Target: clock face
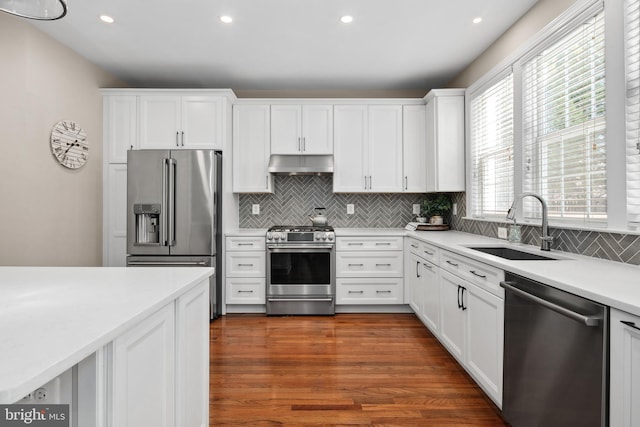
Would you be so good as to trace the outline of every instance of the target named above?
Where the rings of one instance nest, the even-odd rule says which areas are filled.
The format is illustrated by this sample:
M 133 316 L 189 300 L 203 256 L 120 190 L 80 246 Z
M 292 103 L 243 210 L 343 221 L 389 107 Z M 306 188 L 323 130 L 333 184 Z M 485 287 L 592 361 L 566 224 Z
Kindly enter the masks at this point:
M 62 120 L 55 125 L 51 133 L 51 149 L 54 156 L 62 166 L 72 169 L 76 169 L 82 167 L 88 159 L 89 149 L 85 133 L 76 122 L 69 120 Z

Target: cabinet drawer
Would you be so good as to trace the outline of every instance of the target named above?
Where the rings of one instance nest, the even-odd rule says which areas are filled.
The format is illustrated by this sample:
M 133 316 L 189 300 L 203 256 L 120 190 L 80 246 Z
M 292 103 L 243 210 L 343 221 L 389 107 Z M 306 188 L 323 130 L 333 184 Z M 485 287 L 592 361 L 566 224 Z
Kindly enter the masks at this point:
M 369 304 L 403 304 L 403 280 L 398 278 L 383 279 L 377 278 L 369 279 L 337 279 L 336 284 L 336 304 L 348 305 Z
M 336 258 L 336 277 L 403 277 L 403 253 L 400 251 L 386 252 L 381 251 L 379 252 L 351 252 L 337 253 Z
M 247 237 L 239 237 L 235 236 L 233 237 L 226 237 L 226 251 L 241 251 L 256 250 L 265 251 L 265 236 Z
M 410 252 L 422 258 L 435 264 L 439 264 L 439 254 L 440 250 L 437 246 L 415 239 L 411 238 L 409 242 L 409 246 Z
M 383 236 L 379 237 L 336 237 L 336 247 L 337 251 L 370 251 L 375 250 L 380 251 L 403 250 L 403 237 L 399 236 Z
M 504 290 L 500 286 L 500 282 L 504 280 L 504 271 L 489 265 L 481 263 L 471 259 L 445 250 L 441 250 L 440 255 L 440 267 L 460 277 L 501 298 L 504 298 Z
M 226 303 L 229 304 L 265 304 L 265 294 L 266 290 L 264 278 L 227 278 L 226 282 L 227 286 Z
M 266 277 L 266 257 L 265 252 L 256 252 L 228 252 L 226 255 L 226 277 Z

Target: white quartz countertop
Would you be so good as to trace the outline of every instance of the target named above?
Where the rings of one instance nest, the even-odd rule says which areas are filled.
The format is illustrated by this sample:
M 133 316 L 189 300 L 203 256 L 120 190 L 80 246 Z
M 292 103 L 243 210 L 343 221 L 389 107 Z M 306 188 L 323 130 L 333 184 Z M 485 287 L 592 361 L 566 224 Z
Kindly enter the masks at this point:
M 166 267 L 130 268 L 52 267 L 0 267 L 0 404 L 12 403 L 64 372 L 154 312 L 214 273 L 214 268 L 172 268 Z
M 409 236 L 429 242 L 443 249 L 449 250 L 510 272 L 520 275 L 621 310 L 640 316 L 640 266 L 627 264 L 558 251 L 545 252 L 534 246 L 517 244 L 511 244 L 507 241 L 458 231 L 414 231 L 405 233 Z M 474 245 L 481 246 L 507 246 L 546 256 L 562 258 L 558 260 L 522 261 L 514 261 L 483 253 L 469 248 Z

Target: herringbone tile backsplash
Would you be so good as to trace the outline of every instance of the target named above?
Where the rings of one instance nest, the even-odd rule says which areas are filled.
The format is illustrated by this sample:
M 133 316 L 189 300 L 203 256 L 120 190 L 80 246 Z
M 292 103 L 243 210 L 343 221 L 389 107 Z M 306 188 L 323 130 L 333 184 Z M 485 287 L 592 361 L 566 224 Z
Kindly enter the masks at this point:
M 274 176 L 274 194 L 241 194 L 239 200 L 239 224 L 241 228 L 267 228 L 273 225 L 312 225 L 308 217 L 313 214 L 314 207 L 325 207 L 329 224 L 336 228 L 402 228 L 415 217 L 412 213 L 412 204 L 421 202 L 423 195 L 419 194 L 334 194 L 332 188 L 332 176 Z M 260 215 L 252 215 L 252 204 L 260 204 Z M 354 204 L 354 215 L 346 215 L 347 204 Z
M 412 205 L 420 202 L 426 197 L 422 194 L 333 194 L 332 189 L 332 176 L 274 176 L 274 194 L 241 194 L 239 198 L 240 205 L 239 224 L 241 228 L 267 228 L 273 225 L 302 225 L 311 224 L 308 216 L 312 214 L 315 207 L 325 207 L 329 224 L 336 228 L 401 228 L 413 220 Z M 636 235 L 556 228 L 550 226 L 550 233 L 554 238 L 553 249 L 621 262 L 640 265 L 640 236 Z M 466 211 L 466 202 L 465 193 L 453 193 L 452 198 L 457 205 L 459 215 L 445 219 L 452 229 L 497 238 L 498 234 L 498 227 L 508 227 L 508 223 L 497 223 L 465 219 Z M 540 245 L 540 227 L 524 225 L 522 229 L 522 242 L 526 244 Z M 252 204 L 260 204 L 261 215 L 252 215 Z M 346 204 L 354 204 L 355 211 L 353 215 L 346 215 Z

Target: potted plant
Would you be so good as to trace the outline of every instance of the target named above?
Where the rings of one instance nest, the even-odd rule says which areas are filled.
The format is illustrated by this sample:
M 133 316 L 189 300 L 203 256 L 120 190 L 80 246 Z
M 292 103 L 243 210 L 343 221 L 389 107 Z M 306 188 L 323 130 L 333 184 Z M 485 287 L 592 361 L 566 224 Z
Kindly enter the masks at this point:
M 429 223 L 433 225 L 438 225 L 443 224 L 443 220 L 442 216 L 451 209 L 452 202 L 448 194 L 437 194 L 429 196 L 423 200 L 421 208 L 421 215 L 429 219 Z

